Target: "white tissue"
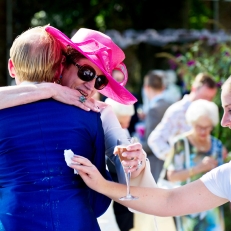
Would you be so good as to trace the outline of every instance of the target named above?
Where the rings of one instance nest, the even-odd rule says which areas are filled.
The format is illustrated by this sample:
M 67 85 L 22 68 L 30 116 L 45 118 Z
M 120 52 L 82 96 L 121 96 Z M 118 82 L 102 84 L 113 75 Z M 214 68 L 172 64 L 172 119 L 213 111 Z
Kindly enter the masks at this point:
M 74 154 L 71 149 L 67 150 L 64 150 L 64 154 L 65 160 L 68 166 L 70 166 L 72 164 L 72 160 L 71 159 L 74 155 Z M 78 174 L 78 171 L 74 169 L 74 174 Z

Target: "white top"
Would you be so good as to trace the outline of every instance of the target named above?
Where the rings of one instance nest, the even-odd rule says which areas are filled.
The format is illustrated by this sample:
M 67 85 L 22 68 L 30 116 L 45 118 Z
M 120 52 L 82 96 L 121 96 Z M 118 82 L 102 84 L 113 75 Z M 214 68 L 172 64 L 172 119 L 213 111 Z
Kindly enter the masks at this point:
M 105 104 L 105 106 L 101 111 L 101 116 L 102 124 L 104 132 L 105 140 L 105 152 L 106 156 L 110 159 L 112 163 L 114 163 L 116 170 L 119 182 L 124 184 L 126 183 L 124 171 L 119 159 L 118 156 L 113 154 L 114 150 L 114 148 L 117 144 L 117 138 L 126 142 L 127 138 L 127 134 L 123 128 L 121 126 L 116 116 L 111 107 L 111 106 Z
M 171 149 L 174 137 L 179 134 L 189 131 L 191 128 L 187 123 L 185 117 L 185 115 L 186 111 L 191 103 L 191 102 L 188 95 L 185 95 L 182 100 L 179 101 L 171 105 L 166 111 L 161 121 L 157 126 L 151 133 L 148 138 L 147 142 L 150 148 L 155 155 L 160 159 L 165 160 L 167 156 L 167 155 Z
M 229 199 L 227 200 L 231 201 L 231 162 L 224 164 L 212 170 L 201 177 L 200 179 L 205 185 L 208 189 L 208 190 L 217 196 L 222 198 Z
M 120 183 L 126 184 L 125 174 L 124 173 L 123 168 L 119 159 L 118 156 L 113 154 L 114 150 L 114 148 L 117 144 L 117 139 L 119 139 L 123 141 L 124 142 L 128 142 L 127 137 L 128 137 L 127 132 L 126 130 L 122 128 L 114 112 L 113 111 L 111 106 L 101 102 L 99 103 L 100 109 L 103 105 L 103 109 L 101 109 L 101 117 L 105 138 L 105 149 L 106 155 L 111 161 L 115 166 L 118 179 Z M 131 178 L 130 184 L 131 186 L 150 187 L 156 187 L 156 183 L 152 175 L 150 168 L 150 164 L 148 158 L 146 158 L 146 161 L 144 170 L 135 178 Z M 143 152 L 146 157 L 146 154 L 143 150 Z

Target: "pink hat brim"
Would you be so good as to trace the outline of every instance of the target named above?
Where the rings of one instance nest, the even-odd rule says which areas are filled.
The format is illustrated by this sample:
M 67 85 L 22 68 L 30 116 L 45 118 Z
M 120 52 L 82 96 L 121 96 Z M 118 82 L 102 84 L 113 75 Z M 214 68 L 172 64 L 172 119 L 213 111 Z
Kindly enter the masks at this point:
M 99 62 L 94 54 L 101 49 L 105 49 L 105 46 L 99 42 L 93 40 L 80 43 L 75 43 L 70 40 L 67 36 L 57 29 L 53 27 L 47 25 L 46 30 L 46 31 L 61 42 L 65 48 L 68 44 L 69 45 L 78 51 L 95 64 L 96 64 L 109 80 L 108 84 L 103 90 L 99 90 L 100 93 L 122 104 L 127 104 L 125 105 L 133 104 L 138 101 L 137 100 L 127 89 L 122 86 L 116 81 L 114 79 L 111 75 L 111 73 L 107 72 L 105 69 Z M 115 68 L 118 69 L 120 68 Z

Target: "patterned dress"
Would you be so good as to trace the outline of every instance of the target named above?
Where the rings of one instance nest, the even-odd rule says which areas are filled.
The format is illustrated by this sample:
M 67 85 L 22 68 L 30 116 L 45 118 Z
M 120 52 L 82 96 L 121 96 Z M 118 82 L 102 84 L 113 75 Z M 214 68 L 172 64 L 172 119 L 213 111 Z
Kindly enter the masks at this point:
M 170 164 L 168 167 L 168 170 L 180 170 L 187 169 L 187 165 L 189 164 L 190 167 L 196 166 L 206 156 L 212 156 L 218 161 L 218 165 L 223 164 L 222 153 L 222 145 L 221 141 L 211 135 L 211 149 L 207 152 L 198 152 L 196 148 L 192 145 L 190 143 L 186 137 L 186 139 L 180 138 L 175 142 L 174 149 L 174 155 Z M 217 208 L 213 209 L 203 212 L 179 217 L 176 217 L 177 230 L 180 231 L 223 231 L 224 221 L 223 210 L 222 206 Z M 186 162 L 185 148 L 184 141 L 188 142 L 189 146 L 189 163 Z M 188 178 L 187 182 L 196 180 L 200 178 L 203 174 L 203 173 L 192 176 L 189 180 Z M 177 182 L 181 185 L 187 184 L 185 180 L 181 182 Z

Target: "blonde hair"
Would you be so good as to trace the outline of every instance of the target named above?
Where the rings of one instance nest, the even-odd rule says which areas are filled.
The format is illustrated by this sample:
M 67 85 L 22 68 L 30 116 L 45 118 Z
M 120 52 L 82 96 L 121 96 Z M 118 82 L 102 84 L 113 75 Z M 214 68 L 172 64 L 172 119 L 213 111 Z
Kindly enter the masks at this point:
M 223 84 L 221 88 L 222 90 L 227 89 L 229 93 L 231 90 L 231 75 Z
M 218 106 L 213 102 L 211 102 L 207 100 L 201 99 L 199 99 L 192 102 L 187 110 L 185 115 L 187 123 L 191 125 L 198 120 L 201 116 L 205 116 L 209 118 L 212 122 L 213 126 L 215 126 L 218 124 L 219 120 L 219 113 Z
M 44 81 L 47 82 L 51 82 L 58 78 L 59 73 L 59 69 L 63 57 L 62 52 L 62 47 L 61 43 L 45 31 L 45 26 L 41 27 L 39 26 L 27 30 L 17 37 L 14 41 L 12 46 L 10 50 L 10 57 L 14 65 L 16 75 L 20 81 L 25 81 L 40 82 Z

